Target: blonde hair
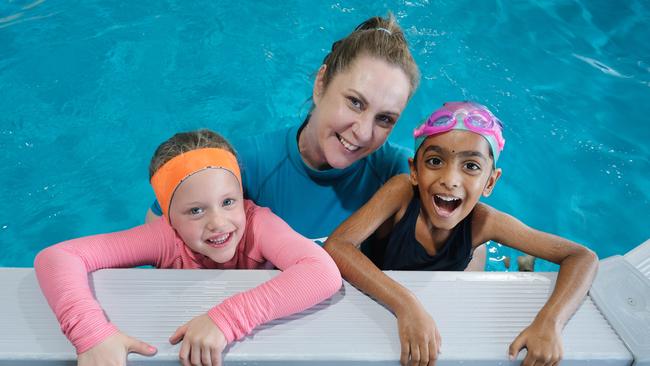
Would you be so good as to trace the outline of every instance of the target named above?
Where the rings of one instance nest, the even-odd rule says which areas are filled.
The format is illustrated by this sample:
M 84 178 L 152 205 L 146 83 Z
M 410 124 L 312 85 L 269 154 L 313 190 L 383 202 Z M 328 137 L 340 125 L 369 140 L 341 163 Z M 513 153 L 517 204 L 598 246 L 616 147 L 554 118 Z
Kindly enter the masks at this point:
M 227 150 L 236 156 L 236 152 L 227 140 L 223 137 L 215 132 L 208 129 L 202 129 L 194 131 L 177 133 L 173 136 L 158 146 L 151 160 L 149 168 L 149 178 L 151 179 L 158 169 L 173 158 L 186 152 L 202 148 L 221 148 Z
M 354 31 L 344 38 L 333 43 L 329 54 L 324 58 L 323 63 L 326 67 L 323 79 L 325 89 L 330 81 L 340 72 L 344 71 L 361 55 L 371 56 L 401 68 L 408 77 L 410 82 L 410 88 L 409 99 L 416 90 L 420 79 L 420 72 L 413 58 L 402 30 L 393 15 L 389 13 L 386 18 L 376 16 L 368 19 L 356 27 Z

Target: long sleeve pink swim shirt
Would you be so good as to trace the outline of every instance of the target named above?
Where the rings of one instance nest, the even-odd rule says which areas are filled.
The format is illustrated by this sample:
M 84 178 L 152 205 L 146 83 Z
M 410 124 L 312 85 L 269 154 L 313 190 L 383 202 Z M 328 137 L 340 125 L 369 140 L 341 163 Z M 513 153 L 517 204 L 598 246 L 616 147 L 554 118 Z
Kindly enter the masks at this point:
M 283 271 L 275 277 L 252 289 L 235 295 L 212 307 L 207 313 L 224 334 L 229 343 L 243 337 L 260 324 L 304 310 L 331 296 L 341 288 L 341 276 L 334 262 L 323 249 L 294 231 L 282 220 L 266 208 L 259 207 L 250 201 L 245 201 L 246 229 L 233 258 L 227 263 L 217 263 L 187 247 L 166 220 L 162 219 L 124 231 L 69 240 L 44 249 L 37 255 L 34 265 L 38 281 L 45 296 L 60 323 L 62 331 L 76 348 L 78 354 L 85 352 L 116 332 L 117 328 L 107 320 L 98 301 L 93 297 L 88 281 L 88 273 L 105 268 L 119 268 L 151 265 L 160 268 L 189 269 L 251 269 L 268 268 L 269 263 Z

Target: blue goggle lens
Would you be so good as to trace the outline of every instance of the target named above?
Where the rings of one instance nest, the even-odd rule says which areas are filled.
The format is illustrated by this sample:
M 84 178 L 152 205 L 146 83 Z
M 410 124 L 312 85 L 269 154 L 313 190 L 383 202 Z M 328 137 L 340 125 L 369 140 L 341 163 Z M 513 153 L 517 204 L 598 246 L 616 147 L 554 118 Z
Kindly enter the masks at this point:
M 450 116 L 441 116 L 436 119 L 437 120 L 431 121 L 429 121 L 429 126 L 436 127 L 444 126 L 449 125 L 452 120 L 452 117 Z
M 484 129 L 488 129 L 492 128 L 493 122 L 492 120 L 487 119 L 483 116 L 479 114 L 470 114 L 465 121 L 471 125 L 477 127 Z

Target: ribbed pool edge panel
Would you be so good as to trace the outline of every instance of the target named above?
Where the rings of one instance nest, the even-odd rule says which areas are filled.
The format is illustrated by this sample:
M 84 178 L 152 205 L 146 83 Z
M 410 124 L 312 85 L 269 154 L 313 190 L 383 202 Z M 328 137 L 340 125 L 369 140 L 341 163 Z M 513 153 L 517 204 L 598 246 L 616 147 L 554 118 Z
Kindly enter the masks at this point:
M 506 353 L 510 342 L 530 323 L 549 295 L 555 280 L 555 273 L 419 272 L 386 272 L 392 277 L 413 291 L 421 300 L 435 320 L 442 336 L 443 346 L 438 365 L 505 365 L 518 363 L 507 361 Z M 273 321 L 257 328 L 252 334 L 228 347 L 225 358 L 226 364 L 241 365 L 328 365 L 333 364 L 364 365 L 398 365 L 400 349 L 395 318 L 388 310 L 345 282 L 340 291 L 331 298 L 301 313 Z M 176 270 L 120 269 L 98 271 L 91 276 L 93 288 L 109 319 L 124 332 L 158 347 L 158 354 L 151 358 L 134 355 L 129 356 L 131 365 L 177 365 L 179 346 L 171 346 L 167 340 L 176 328 L 230 295 L 253 287 L 276 275 L 276 271 L 248 270 Z M 33 269 L 1 268 L 0 279 L 3 290 L 0 296 L 0 324 L 5 331 L 0 334 L 0 365 L 73 365 L 76 356 L 73 348 L 62 334 L 55 318 L 38 288 Z M 630 365 L 633 357 L 588 296 L 563 331 L 564 365 Z

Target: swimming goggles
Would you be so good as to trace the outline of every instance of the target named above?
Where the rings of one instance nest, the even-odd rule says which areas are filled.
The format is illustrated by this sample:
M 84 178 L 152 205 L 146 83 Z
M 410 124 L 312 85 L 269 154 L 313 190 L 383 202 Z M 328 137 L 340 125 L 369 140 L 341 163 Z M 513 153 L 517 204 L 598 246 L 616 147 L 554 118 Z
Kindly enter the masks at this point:
M 481 135 L 487 140 L 491 148 L 494 158 L 495 164 L 506 142 L 502 134 L 502 122 L 497 118 L 484 106 L 477 103 L 467 102 L 448 102 L 443 104 L 443 107 L 433 112 L 424 123 L 414 130 L 415 146 L 416 152 L 427 137 L 453 130 L 467 130 Z

